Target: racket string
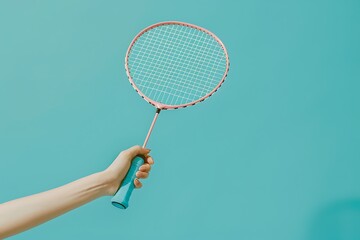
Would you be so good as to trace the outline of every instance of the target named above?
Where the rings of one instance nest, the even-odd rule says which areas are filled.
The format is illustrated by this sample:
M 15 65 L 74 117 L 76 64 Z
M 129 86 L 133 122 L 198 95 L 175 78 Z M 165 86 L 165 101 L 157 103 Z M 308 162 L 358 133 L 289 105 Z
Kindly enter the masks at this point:
M 185 57 L 184 57 L 185 59 L 187 58 Z M 171 59 L 170 61 L 172 61 Z M 199 54 L 198 55 L 199 57 Z
M 144 94 L 156 101 L 171 105 L 175 105 L 182 104 L 194 101 L 210 93 L 218 84 L 226 69 L 226 56 L 221 46 L 213 37 L 206 33 L 193 28 L 186 27 L 179 25 L 165 25 L 144 33 L 134 45 L 129 56 L 129 70 L 135 83 Z

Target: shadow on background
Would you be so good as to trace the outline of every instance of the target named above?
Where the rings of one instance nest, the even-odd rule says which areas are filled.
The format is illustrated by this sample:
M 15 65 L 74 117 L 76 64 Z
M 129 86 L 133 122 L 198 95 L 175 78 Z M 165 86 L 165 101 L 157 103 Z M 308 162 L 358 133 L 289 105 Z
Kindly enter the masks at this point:
M 312 223 L 311 223 L 309 240 L 314 240 L 356 240 L 360 240 L 360 199 L 350 199 L 347 200 L 336 202 L 320 210 L 320 211 L 315 217 Z

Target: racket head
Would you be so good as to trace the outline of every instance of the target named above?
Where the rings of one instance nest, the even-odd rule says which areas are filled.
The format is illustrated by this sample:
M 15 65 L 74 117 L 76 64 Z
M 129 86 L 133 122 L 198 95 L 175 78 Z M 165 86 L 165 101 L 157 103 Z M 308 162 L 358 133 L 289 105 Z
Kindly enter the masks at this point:
M 183 108 L 203 101 L 214 94 L 221 86 L 228 74 L 230 62 L 227 50 L 223 43 L 216 35 L 204 28 L 188 23 L 176 21 L 168 21 L 154 24 L 144 29 L 136 35 L 128 47 L 125 58 L 125 67 L 126 73 L 131 84 L 138 94 L 149 103 L 159 109 L 163 110 Z

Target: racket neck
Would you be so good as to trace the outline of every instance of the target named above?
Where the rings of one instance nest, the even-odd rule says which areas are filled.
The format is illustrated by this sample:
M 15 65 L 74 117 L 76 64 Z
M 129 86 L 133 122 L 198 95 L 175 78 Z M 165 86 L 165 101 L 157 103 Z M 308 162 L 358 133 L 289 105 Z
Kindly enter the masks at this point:
M 150 127 L 144 142 L 143 144 L 143 148 L 145 148 L 149 139 L 155 124 L 159 114 L 160 114 L 161 109 L 157 109 L 153 120 Z

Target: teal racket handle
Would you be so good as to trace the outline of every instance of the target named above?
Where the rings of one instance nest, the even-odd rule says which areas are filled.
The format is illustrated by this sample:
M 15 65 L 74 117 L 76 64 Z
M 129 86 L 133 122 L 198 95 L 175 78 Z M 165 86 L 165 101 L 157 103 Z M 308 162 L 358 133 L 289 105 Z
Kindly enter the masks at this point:
M 132 160 L 132 163 L 128 172 L 121 184 L 120 187 L 111 200 L 112 204 L 116 207 L 120 208 L 121 209 L 125 209 L 128 207 L 130 198 L 135 186 L 134 185 L 134 181 L 136 177 L 136 173 L 140 167 L 144 162 L 143 158 L 139 157 L 136 157 L 136 158 Z

